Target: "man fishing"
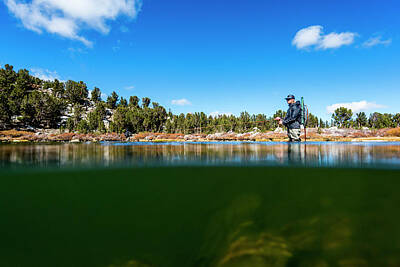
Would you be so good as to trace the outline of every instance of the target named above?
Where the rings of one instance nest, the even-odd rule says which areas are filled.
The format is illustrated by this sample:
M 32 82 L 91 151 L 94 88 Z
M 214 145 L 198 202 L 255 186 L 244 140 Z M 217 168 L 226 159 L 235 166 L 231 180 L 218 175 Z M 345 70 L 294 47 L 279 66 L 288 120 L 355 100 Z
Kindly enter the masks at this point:
M 284 119 L 278 117 L 274 119 L 280 122 L 278 124 L 286 126 L 287 130 L 287 134 L 289 139 L 289 142 L 299 142 L 301 141 L 300 136 L 301 132 L 300 128 L 301 122 L 301 105 L 300 101 L 296 101 L 294 95 L 289 95 L 285 98 L 289 106 L 289 108 L 286 115 Z

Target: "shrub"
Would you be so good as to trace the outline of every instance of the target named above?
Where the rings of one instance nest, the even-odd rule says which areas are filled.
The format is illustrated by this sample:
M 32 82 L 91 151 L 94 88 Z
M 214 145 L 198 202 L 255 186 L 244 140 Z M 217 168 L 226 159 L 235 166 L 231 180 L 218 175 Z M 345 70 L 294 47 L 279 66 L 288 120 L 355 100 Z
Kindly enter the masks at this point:
M 81 133 L 85 133 L 84 134 L 88 133 L 89 129 L 89 126 L 86 120 L 81 120 L 78 124 L 77 126 L 77 130 Z

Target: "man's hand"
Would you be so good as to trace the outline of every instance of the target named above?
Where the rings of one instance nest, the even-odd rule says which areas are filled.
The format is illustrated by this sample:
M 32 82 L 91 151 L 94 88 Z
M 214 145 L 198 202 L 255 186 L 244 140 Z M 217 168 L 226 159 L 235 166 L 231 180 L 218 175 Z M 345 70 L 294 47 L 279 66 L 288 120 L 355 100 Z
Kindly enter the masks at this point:
M 279 125 L 283 125 L 283 123 L 282 118 L 278 117 L 277 117 L 273 120 L 278 121 Z

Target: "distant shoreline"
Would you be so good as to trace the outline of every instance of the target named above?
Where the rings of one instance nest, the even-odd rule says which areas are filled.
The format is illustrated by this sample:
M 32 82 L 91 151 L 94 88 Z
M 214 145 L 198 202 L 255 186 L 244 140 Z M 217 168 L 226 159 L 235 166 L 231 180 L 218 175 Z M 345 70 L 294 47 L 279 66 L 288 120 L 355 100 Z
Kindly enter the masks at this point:
M 287 141 L 288 139 L 283 129 L 278 128 L 274 131 L 262 132 L 256 131 L 244 133 L 224 132 L 226 133 L 202 134 L 198 133 L 190 134 L 184 134 L 176 133 L 172 134 L 162 133 L 150 133 L 152 132 L 134 134 L 130 136 L 125 136 L 125 134 L 112 133 L 96 134 L 87 134 L 63 132 L 59 130 L 44 130 L 32 132 L 14 130 L 0 131 L 0 143 L 74 143 L 111 141 L 128 142 L 197 142 L 224 141 L 253 141 L 270 142 L 268 141 L 280 142 Z M 378 130 L 362 129 L 340 129 L 334 128 L 323 129 L 311 128 L 307 129 L 307 141 L 351 142 L 400 142 L 400 136 L 398 136 L 398 129 L 382 129 Z M 302 131 L 302 139 L 304 142 L 304 131 Z

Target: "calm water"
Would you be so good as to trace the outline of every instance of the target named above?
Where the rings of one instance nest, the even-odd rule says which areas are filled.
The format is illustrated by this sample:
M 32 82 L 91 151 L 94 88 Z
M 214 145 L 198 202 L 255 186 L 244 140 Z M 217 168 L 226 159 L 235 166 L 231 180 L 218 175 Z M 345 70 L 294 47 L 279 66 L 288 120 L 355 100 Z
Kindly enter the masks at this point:
M 0 145 L 0 266 L 9 267 L 59 267 L 93 266 L 106 267 L 175 267 L 184 266 L 213 267 L 295 267 L 317 267 L 400 266 L 400 194 L 399 145 L 389 143 L 369 144 L 341 143 L 314 143 L 292 146 L 282 143 L 171 144 L 167 145 L 109 143 L 105 144 L 27 145 Z M 304 166 L 334 166 L 338 168 L 308 168 Z M 19 168 L 32 165 L 36 168 Z M 364 168 L 339 168 L 342 166 Z
M 272 166 L 281 166 L 294 165 L 298 166 L 373 167 L 379 166 L 396 168 L 400 167 L 400 143 L 372 143 L 354 143 L 312 142 L 305 144 L 295 144 L 267 142 L 261 142 L 179 143 L 111 143 L 97 144 L 58 144 L 0 145 L 0 167 L 18 167 L 22 166 L 37 167 L 103 166 L 171 166 L 194 165 L 200 166 L 221 165 L 247 166 L 251 165 Z

